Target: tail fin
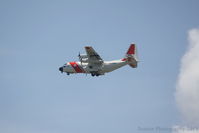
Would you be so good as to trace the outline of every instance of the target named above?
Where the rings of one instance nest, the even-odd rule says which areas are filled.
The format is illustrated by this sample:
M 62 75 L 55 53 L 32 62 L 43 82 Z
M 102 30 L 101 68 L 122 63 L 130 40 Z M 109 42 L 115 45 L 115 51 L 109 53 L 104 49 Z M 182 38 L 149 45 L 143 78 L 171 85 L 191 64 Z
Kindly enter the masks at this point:
M 131 67 L 136 68 L 137 66 L 138 60 L 137 53 L 137 49 L 135 44 L 131 44 L 125 56 L 125 58 L 127 62 Z

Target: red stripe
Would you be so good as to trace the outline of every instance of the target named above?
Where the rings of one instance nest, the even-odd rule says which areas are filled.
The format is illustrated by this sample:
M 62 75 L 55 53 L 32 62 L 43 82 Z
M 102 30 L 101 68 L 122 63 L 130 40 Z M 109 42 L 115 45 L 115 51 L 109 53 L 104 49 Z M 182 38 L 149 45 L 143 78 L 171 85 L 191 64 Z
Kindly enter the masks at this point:
M 77 73 L 84 73 L 83 67 L 82 70 L 79 65 L 78 66 L 77 62 L 69 62 L 70 64 L 74 69 Z
M 131 44 L 131 45 L 128 50 L 127 54 L 135 54 L 135 44 Z
M 124 58 L 120 60 L 125 61 L 128 59 Z

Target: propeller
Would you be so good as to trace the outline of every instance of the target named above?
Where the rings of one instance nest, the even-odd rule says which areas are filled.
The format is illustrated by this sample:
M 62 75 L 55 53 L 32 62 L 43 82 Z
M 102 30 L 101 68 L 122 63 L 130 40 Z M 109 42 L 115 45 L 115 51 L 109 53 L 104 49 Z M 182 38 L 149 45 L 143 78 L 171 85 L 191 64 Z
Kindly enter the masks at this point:
M 80 57 L 80 52 L 79 52 L 78 56 L 80 59 L 81 55 Z
M 80 54 L 80 51 L 78 55 L 78 56 L 81 63 L 82 66 L 82 58 Z

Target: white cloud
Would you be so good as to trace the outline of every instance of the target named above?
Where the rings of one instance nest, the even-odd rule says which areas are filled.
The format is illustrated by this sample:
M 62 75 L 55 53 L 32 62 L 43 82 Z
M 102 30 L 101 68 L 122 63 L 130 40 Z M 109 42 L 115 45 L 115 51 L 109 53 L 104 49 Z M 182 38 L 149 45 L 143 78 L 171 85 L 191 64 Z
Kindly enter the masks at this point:
M 177 133 L 199 133 L 199 128 L 192 130 L 194 128 L 187 128 L 190 127 L 199 127 L 199 29 L 193 29 L 189 31 L 189 44 L 188 49 L 185 54 L 182 58 L 180 71 L 177 83 L 176 92 L 175 97 L 176 95 L 176 101 L 179 109 L 182 115 L 182 117 L 186 126 L 179 126 L 179 130 L 175 130 L 172 132 Z

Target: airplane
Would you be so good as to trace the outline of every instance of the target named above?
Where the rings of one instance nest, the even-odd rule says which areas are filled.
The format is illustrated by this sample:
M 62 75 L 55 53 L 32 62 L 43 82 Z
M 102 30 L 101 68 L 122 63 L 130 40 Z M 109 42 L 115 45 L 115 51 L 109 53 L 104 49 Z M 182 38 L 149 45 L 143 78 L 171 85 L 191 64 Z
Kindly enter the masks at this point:
M 130 67 L 135 68 L 137 67 L 138 61 L 137 53 L 137 49 L 135 44 L 131 44 L 129 48 L 126 53 L 124 58 L 118 60 L 108 61 L 104 61 L 94 49 L 90 46 L 85 46 L 85 48 L 86 54 L 80 54 L 79 52 L 78 58 L 79 56 L 79 61 L 68 62 L 58 69 L 62 72 L 61 73 L 65 72 L 68 75 L 76 73 L 80 73 L 91 74 L 91 76 L 98 76 L 103 75 L 106 73 L 111 72 L 115 70 L 128 64 Z

